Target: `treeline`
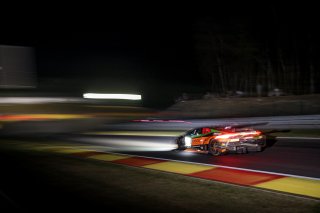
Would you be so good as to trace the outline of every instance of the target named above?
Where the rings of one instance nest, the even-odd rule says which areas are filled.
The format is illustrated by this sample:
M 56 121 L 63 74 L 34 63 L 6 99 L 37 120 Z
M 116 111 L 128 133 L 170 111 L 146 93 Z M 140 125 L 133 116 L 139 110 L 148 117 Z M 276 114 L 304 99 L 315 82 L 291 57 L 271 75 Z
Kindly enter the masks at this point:
M 283 14 L 278 10 L 270 7 L 270 10 L 264 10 L 262 14 L 258 12 L 249 14 L 246 16 L 229 16 L 226 13 L 226 18 L 208 16 L 200 18 L 195 21 L 193 26 L 194 32 L 195 46 L 199 68 L 205 83 L 208 91 L 215 94 L 224 95 L 237 91 L 241 91 L 248 95 L 269 95 L 277 89 L 288 95 L 310 94 L 319 93 L 319 55 L 317 47 L 319 42 L 316 34 L 317 26 L 312 24 L 316 22 L 308 16 L 302 19 L 292 11 L 292 14 Z

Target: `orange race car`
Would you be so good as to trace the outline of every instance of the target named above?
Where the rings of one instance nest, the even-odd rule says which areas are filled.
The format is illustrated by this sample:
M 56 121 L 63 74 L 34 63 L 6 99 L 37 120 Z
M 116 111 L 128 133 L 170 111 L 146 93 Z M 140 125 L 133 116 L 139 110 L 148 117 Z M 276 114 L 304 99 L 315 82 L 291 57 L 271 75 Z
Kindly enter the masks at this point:
M 176 141 L 178 145 L 178 150 L 184 150 L 188 148 L 200 150 L 204 151 L 208 151 L 211 155 L 218 156 L 225 153 L 231 152 L 238 153 L 257 152 L 262 151 L 265 146 L 266 148 L 266 136 L 260 131 L 250 128 L 244 128 L 242 124 L 237 126 L 221 126 L 207 127 L 195 128 L 188 131 L 184 134 L 178 137 Z

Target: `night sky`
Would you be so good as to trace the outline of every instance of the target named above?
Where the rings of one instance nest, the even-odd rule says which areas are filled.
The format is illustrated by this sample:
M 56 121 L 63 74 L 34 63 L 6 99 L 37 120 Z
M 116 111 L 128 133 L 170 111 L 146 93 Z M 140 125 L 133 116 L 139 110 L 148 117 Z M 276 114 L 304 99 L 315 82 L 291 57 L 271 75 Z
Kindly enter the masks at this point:
M 167 104 L 183 92 L 187 92 L 199 87 L 197 82 L 193 82 L 197 67 L 194 55 L 194 48 L 192 34 L 192 18 L 175 14 L 151 14 L 103 14 L 92 17 L 83 17 L 60 19 L 51 19 L 47 22 L 42 23 L 38 20 L 25 23 L 18 23 L 18 27 L 14 25 L 8 26 L 6 33 L 2 38 L 3 44 L 30 46 L 35 47 L 37 63 L 37 73 L 39 85 L 45 88 L 52 85 L 54 90 L 65 91 L 73 90 L 77 93 L 90 92 L 139 93 L 156 104 L 157 100 L 163 99 Z
M 304 8 L 299 5 L 270 5 L 257 4 L 249 6 L 245 5 L 213 5 L 196 9 L 185 8 L 155 7 L 123 10 L 119 7 L 115 10 L 111 7 L 97 10 L 65 11 L 61 13 L 53 10 L 48 13 L 44 10 L 35 16 L 21 15 L 20 19 L 11 19 L 2 26 L 2 30 L 0 44 L 30 46 L 35 47 L 36 52 L 38 84 L 44 88 L 48 87 L 62 91 L 73 91 L 80 94 L 84 92 L 116 92 L 139 93 L 145 96 L 151 105 L 160 104 L 166 105 L 172 103 L 173 99 L 184 92 L 193 93 L 205 92 L 203 80 L 198 72 L 198 65 L 195 55 L 194 26 L 197 20 L 208 17 L 220 23 L 228 24 L 241 20 L 250 26 L 250 31 L 256 36 L 272 36 L 273 24 L 270 17 L 270 9 L 276 9 L 282 18 L 280 24 L 285 25 L 294 23 L 303 28 L 315 28 L 312 5 Z M 312 20 L 314 21 L 306 24 L 305 20 Z M 265 31 L 271 33 L 266 35 Z

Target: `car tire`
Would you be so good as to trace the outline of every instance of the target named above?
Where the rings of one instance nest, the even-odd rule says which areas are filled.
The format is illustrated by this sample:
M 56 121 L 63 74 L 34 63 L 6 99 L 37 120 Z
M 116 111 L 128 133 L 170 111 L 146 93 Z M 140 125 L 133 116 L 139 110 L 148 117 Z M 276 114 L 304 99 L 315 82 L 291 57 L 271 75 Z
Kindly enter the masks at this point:
M 221 150 L 218 148 L 217 149 L 217 145 L 220 143 L 216 140 L 211 140 L 208 145 L 208 150 L 209 154 L 214 156 L 218 156 L 222 154 Z
M 263 149 L 262 146 L 258 146 L 257 148 L 257 152 L 262 152 Z

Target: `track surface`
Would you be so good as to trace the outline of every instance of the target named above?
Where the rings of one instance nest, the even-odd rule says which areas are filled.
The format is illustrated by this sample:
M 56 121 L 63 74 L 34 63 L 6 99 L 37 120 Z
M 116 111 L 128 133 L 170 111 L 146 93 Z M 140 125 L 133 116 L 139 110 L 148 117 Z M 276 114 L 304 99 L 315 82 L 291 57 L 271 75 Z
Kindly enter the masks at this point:
M 320 178 L 320 139 L 301 139 L 279 138 L 275 140 L 269 140 L 268 146 L 264 151 L 259 153 L 239 154 L 229 154 L 224 156 L 214 157 L 205 153 L 189 152 L 180 152 L 168 151 L 173 150 L 176 146 L 174 141 L 175 137 L 165 137 L 157 135 L 153 136 L 125 135 L 103 135 L 85 134 L 84 131 L 92 124 L 93 127 L 99 126 L 98 131 L 120 131 L 125 133 L 137 131 L 142 131 L 150 133 L 153 131 L 182 131 L 199 126 L 209 125 L 221 125 L 225 123 L 233 124 L 242 124 L 267 122 L 267 125 L 261 125 L 257 127 L 259 129 L 263 127 L 267 129 L 299 127 L 319 129 L 319 119 L 320 115 L 312 115 L 308 116 L 287 116 L 246 118 L 228 119 L 209 119 L 187 120 L 183 121 L 177 120 L 150 122 L 133 122 L 114 124 L 97 125 L 86 120 L 82 123 L 79 121 L 68 120 L 64 123 L 46 122 L 28 122 L 12 123 L 9 127 L 5 125 L 2 129 L 3 135 L 18 134 L 25 140 L 25 136 L 30 137 L 55 133 L 54 139 L 60 139 L 57 141 L 71 141 L 73 146 L 83 144 L 94 147 L 98 151 L 107 151 L 158 158 L 163 158 L 171 160 L 187 161 L 206 164 L 210 164 L 235 167 L 287 174 Z M 79 125 L 77 128 L 81 134 L 69 134 L 69 132 L 73 132 L 69 126 L 73 127 Z
M 89 145 L 94 145 L 96 150 L 129 154 L 157 158 L 161 158 L 173 160 L 219 165 L 273 172 L 309 177 L 320 178 L 320 139 L 315 139 L 311 140 L 305 139 L 284 139 L 278 138 L 275 140 L 270 140 L 268 146 L 263 152 L 244 154 L 228 154 L 223 156 L 215 157 L 209 155 L 205 153 L 193 152 L 186 151 L 182 152 L 176 151 L 148 151 L 149 147 L 142 147 L 147 144 L 154 145 L 157 149 L 162 143 L 164 146 L 173 145 L 174 137 L 152 137 L 130 136 L 80 136 L 70 139 L 76 143 L 80 143 Z M 121 144 L 125 141 L 125 147 L 117 146 L 117 144 Z M 138 141 L 140 145 L 138 148 L 134 146 Z M 131 151 L 130 146 L 135 150 Z

